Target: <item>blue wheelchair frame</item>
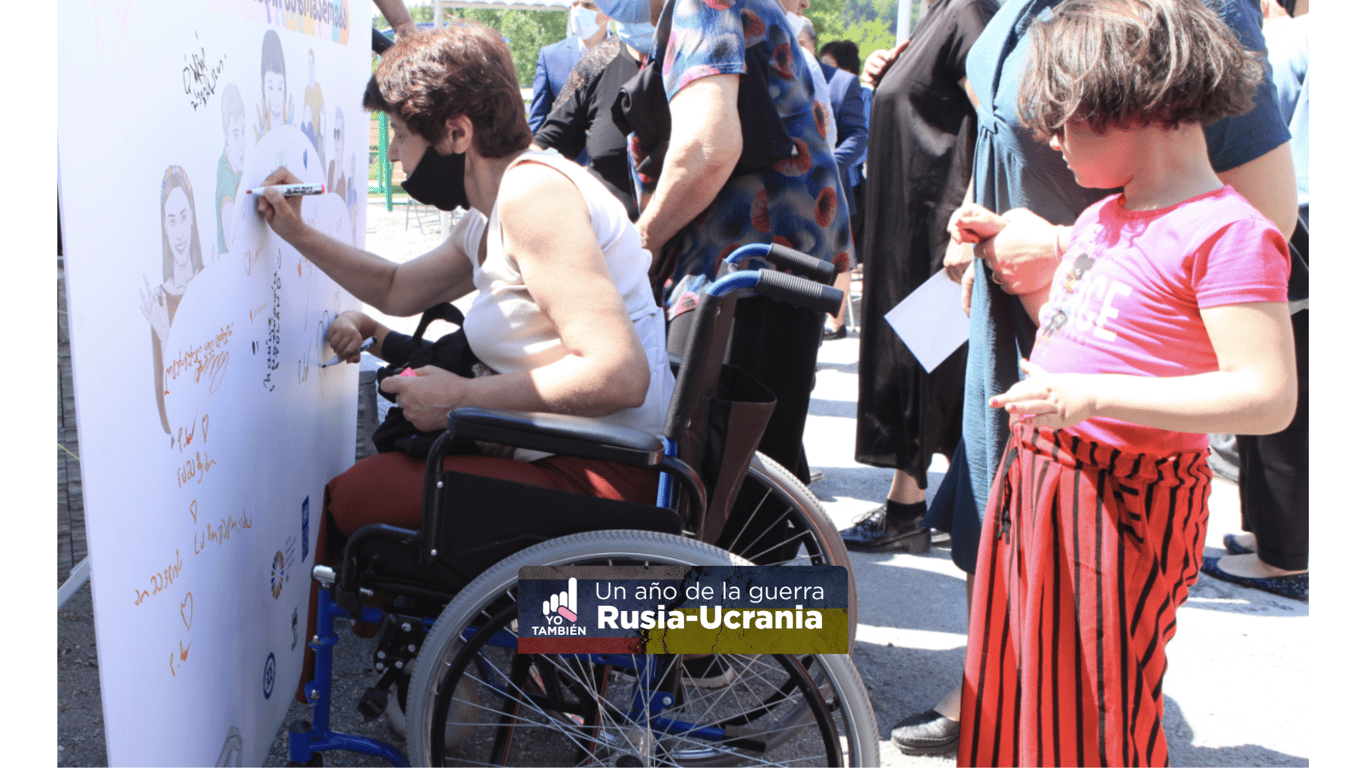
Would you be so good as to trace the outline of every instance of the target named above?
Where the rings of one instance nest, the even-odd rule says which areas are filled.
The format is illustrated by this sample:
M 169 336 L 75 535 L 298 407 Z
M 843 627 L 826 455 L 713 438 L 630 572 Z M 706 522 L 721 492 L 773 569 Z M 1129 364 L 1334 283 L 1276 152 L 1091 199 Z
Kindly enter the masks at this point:
M 297 721 L 289 726 L 289 762 L 296 765 L 320 765 L 322 751 L 344 750 L 381 757 L 396 766 L 408 766 L 407 757 L 390 743 L 330 730 L 332 651 L 340 639 L 332 625 L 335 618 L 353 618 L 353 614 L 336 603 L 333 590 L 338 575 L 331 566 L 315 565 L 311 576 L 320 583 L 317 610 L 317 632 L 308 643 L 315 653 L 315 677 L 304 686 L 304 694 L 313 708 L 313 722 Z M 809 274 L 827 284 L 834 273 L 834 266 L 781 246 L 753 244 L 736 249 L 725 261 L 733 267 L 744 263 L 747 268 L 721 276 L 706 287 L 705 292 L 715 298 L 736 294 L 739 299 L 758 294 L 761 284 L 777 286 L 816 305 L 838 305 L 842 293 L 826 285 L 775 271 L 768 266 Z M 706 494 L 695 472 L 676 458 L 678 447 L 674 440 L 662 437 L 663 448 L 657 507 L 676 509 L 680 479 L 690 499 L 690 530 L 698 532 L 706 505 Z M 676 734 L 684 733 L 719 742 L 726 736 L 716 727 L 697 727 L 661 716 L 663 711 L 673 703 L 670 694 L 659 691 L 646 702 L 643 692 L 651 686 L 639 685 L 627 717 L 637 722 L 649 721 L 652 731 Z M 635 670 L 647 684 L 661 674 L 659 657 L 615 654 L 590 654 L 581 656 L 595 663 Z M 361 622 L 380 623 L 386 612 L 376 607 L 362 607 Z M 808 697 L 815 686 L 805 668 L 797 664 L 787 670 L 803 680 Z M 429 630 L 435 619 L 406 616 L 393 610 L 386 613 Z M 828 739 L 834 732 L 833 721 L 827 709 L 821 727 Z M 471 625 L 464 633 L 468 639 L 480 629 Z

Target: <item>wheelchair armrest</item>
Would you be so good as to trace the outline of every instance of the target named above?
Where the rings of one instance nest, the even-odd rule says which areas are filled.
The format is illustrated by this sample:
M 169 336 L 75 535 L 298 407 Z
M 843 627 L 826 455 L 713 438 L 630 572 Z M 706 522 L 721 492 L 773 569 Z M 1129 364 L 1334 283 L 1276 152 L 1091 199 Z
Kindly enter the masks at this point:
M 664 447 L 660 437 L 632 428 L 606 423 L 595 419 L 565 415 L 468 407 L 462 407 L 449 412 L 447 420 L 447 430 L 456 436 L 517 447 L 641 467 L 657 466 L 663 456 Z

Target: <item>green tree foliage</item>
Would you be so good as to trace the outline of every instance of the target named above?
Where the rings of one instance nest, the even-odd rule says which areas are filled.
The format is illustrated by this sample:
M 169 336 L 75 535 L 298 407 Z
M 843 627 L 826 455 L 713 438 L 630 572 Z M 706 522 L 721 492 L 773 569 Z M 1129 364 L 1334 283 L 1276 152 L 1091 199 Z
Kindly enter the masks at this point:
M 563 11 L 535 11 L 479 9 L 447 9 L 447 19 L 470 18 L 501 32 L 509 47 L 520 83 L 527 88 L 533 83 L 535 65 L 540 48 L 565 38 L 567 28 L 567 13 Z M 430 22 L 433 18 L 433 8 L 429 5 L 409 8 L 415 22 Z M 389 26 L 380 14 L 376 14 L 373 21 L 376 28 L 383 30 Z
M 850 40 L 858 44 L 861 59 L 865 59 L 875 50 L 894 47 L 895 43 L 895 28 L 899 0 L 811 0 L 811 6 L 803 14 L 812 20 L 818 36 L 818 47 L 828 42 L 838 40 Z

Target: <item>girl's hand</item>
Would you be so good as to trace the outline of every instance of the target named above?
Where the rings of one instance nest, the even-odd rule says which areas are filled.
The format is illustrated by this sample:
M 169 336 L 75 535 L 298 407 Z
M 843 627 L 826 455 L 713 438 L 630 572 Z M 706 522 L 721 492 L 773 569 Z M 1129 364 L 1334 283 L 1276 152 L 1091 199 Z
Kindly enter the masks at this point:
M 1005 229 L 1009 221 L 1005 216 L 999 215 L 976 203 L 970 203 L 959 207 L 951 216 L 948 226 L 948 231 L 954 243 L 978 243 L 990 239 Z
M 433 431 L 445 429 L 447 413 L 456 407 L 460 400 L 461 391 L 470 380 L 435 366 L 425 366 L 413 371 L 413 376 L 389 376 L 381 382 L 380 387 L 383 391 L 395 394 L 395 404 L 403 409 L 405 417 L 421 431 Z
M 990 398 L 988 404 L 995 408 L 1004 408 L 1012 417 L 1035 426 L 1059 429 L 1074 425 L 1096 414 L 1096 376 L 1087 374 L 1050 374 L 1023 358 L 1019 365 L 1027 376 L 1004 393 Z
M 268 189 L 257 196 L 257 207 L 259 212 L 263 214 L 269 226 L 282 238 L 292 243 L 294 238 L 302 234 L 308 228 L 302 218 L 302 198 L 298 196 L 286 197 L 277 190 Z M 302 183 L 288 169 L 282 166 L 272 173 L 262 182 L 261 186 Z
M 372 334 L 365 333 L 361 326 L 366 318 L 360 313 L 353 310 L 349 310 L 340 314 L 328 328 L 326 339 L 328 344 L 338 356 L 350 363 L 358 363 L 360 359 L 359 348 L 362 342 Z
M 944 260 L 944 266 L 946 274 L 953 281 L 961 284 L 970 271 L 975 258 L 973 244 L 966 242 L 951 242 L 947 244 Z

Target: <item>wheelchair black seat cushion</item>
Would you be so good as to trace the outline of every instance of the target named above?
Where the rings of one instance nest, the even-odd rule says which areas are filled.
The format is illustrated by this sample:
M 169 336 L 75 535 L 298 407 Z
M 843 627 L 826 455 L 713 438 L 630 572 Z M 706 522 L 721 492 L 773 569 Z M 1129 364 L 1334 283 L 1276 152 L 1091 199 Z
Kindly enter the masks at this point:
M 663 454 L 663 444 L 659 437 L 633 428 L 607 423 L 597 419 L 558 414 L 525 412 L 471 407 L 464 407 L 449 412 L 447 422 L 449 431 L 462 438 L 513 445 L 518 447 L 616 462 L 633 466 L 654 466 Z

